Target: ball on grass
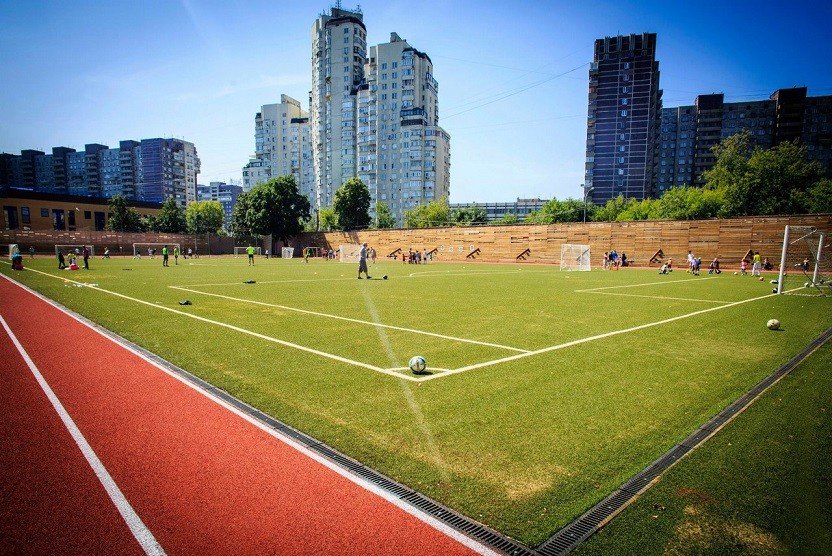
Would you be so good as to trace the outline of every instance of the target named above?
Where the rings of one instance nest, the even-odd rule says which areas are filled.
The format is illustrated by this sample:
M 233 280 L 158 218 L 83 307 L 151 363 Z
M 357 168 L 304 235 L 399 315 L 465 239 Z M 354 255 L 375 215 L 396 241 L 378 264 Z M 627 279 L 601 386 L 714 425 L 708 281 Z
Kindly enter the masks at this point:
M 388 276 L 387 275 L 383 275 L 383 280 L 387 280 L 388 278 Z
M 409 367 L 414 374 L 420 374 L 426 370 L 426 360 L 421 356 L 413 356 L 409 362 Z
M 770 330 L 778 330 L 780 327 L 780 321 L 776 319 L 770 319 L 767 323 L 767 328 Z
M 811 283 L 810 282 L 806 282 L 804 285 L 805 288 L 809 288 L 811 285 Z
M 759 281 L 763 282 L 761 281 L 764 281 L 764 279 L 765 278 L 761 277 L 760 276 Z
M 736 275 L 739 273 L 735 271 L 733 274 Z
M 776 294 L 778 293 L 777 288 L 773 288 L 772 290 L 772 294 Z

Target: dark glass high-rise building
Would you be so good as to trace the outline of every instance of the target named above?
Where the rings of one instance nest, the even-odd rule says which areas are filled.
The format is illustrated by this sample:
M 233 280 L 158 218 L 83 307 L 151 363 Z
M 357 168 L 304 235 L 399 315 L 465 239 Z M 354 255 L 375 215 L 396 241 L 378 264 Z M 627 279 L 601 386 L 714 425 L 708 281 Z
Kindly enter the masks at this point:
M 659 87 L 659 65 L 656 59 L 656 33 L 599 38 L 595 43 L 594 58 L 589 74 L 589 101 L 585 177 L 586 187 L 591 188 L 590 199 L 599 205 L 619 195 L 629 198 L 642 199 L 652 195 L 658 160 L 658 133 L 661 114 L 661 91 Z

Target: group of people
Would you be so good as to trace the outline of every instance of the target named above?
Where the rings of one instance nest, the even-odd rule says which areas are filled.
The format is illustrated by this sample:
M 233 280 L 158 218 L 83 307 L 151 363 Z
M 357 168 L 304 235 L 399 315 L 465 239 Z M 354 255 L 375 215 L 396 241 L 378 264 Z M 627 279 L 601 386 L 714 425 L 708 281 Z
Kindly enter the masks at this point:
M 59 270 L 69 269 L 70 270 L 78 270 L 77 257 L 82 257 L 84 270 L 89 270 L 89 260 L 91 253 L 89 246 L 83 246 L 83 248 L 76 248 L 68 253 L 68 259 L 69 263 L 67 266 L 67 258 L 64 254 L 62 249 L 58 249 L 57 253 L 58 267 Z
M 621 267 L 625 267 L 629 265 L 628 259 L 626 253 L 622 253 L 620 257 L 615 248 L 609 252 L 604 252 L 603 267 L 606 270 L 612 269 L 617 270 Z
M 427 264 L 428 261 L 432 259 L 432 255 L 424 251 L 415 250 L 415 251 L 411 248 L 409 248 L 407 253 L 402 252 L 402 262 L 409 264 Z

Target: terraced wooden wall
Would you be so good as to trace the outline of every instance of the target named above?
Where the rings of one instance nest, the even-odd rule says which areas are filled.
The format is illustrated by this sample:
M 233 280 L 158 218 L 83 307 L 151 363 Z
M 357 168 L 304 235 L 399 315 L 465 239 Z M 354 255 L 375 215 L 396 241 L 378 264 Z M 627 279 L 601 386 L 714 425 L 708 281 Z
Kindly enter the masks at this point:
M 398 249 L 438 250 L 434 259 L 441 261 L 465 261 L 467 255 L 478 248 L 477 261 L 513 261 L 523 250 L 530 249 L 526 262 L 559 264 L 561 243 L 590 244 L 594 265 L 600 261 L 605 251 L 616 249 L 619 254 L 624 253 L 638 266 L 647 266 L 649 258 L 660 248 L 665 255 L 681 262 L 690 250 L 705 261 L 718 257 L 724 263 L 738 262 L 749 249 L 756 250 L 776 263 L 779 258 L 785 224 L 814 227 L 832 232 L 832 214 L 782 217 L 760 217 L 716 220 L 589 223 L 413 229 L 374 230 L 351 232 L 305 233 L 292 241 L 295 247 L 317 246 L 338 249 L 338 245 L 365 242 L 376 249 L 380 258 Z

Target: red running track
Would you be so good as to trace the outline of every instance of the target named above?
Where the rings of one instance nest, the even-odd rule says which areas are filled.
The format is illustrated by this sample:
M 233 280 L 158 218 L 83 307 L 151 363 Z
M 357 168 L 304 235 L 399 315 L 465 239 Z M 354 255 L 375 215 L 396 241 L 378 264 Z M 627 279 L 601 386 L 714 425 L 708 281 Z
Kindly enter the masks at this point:
M 470 554 L 487 550 L 468 538 L 446 534 L 418 512 L 414 515 L 255 424 L 19 286 L 0 277 L 0 313 L 127 500 L 165 552 L 172 554 Z M 1 384 L 0 393 L 0 502 L 0 553 L 137 554 L 144 552 L 5 330 L 0 327 Z

